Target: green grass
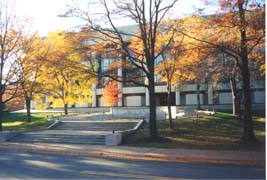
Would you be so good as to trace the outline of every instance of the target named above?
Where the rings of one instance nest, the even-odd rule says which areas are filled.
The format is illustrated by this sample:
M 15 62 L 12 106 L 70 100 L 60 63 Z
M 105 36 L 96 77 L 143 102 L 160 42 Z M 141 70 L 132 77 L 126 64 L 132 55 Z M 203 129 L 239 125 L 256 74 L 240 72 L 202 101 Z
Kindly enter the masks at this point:
M 28 123 L 27 121 L 27 117 L 26 113 L 5 113 L 3 119 L 3 130 L 6 131 L 14 131 L 29 130 L 45 128 L 54 123 L 54 121 L 49 121 L 47 120 L 47 116 L 51 116 L 54 114 L 41 113 L 43 114 L 32 114 L 31 119 L 32 117 L 32 122 Z
M 161 137 L 158 142 L 150 142 L 148 135 L 149 133 L 148 124 L 143 125 L 136 133 L 125 142 L 125 145 L 147 147 L 172 148 L 185 148 L 208 149 L 227 149 L 231 150 L 238 149 L 264 149 L 264 145 L 250 147 L 240 144 L 240 138 L 242 134 L 242 122 L 238 120 L 233 116 L 229 113 L 223 113 L 219 112 L 212 116 L 208 116 L 195 118 L 190 118 L 178 119 L 174 120 L 174 129 L 170 130 L 168 127 L 168 121 L 158 121 L 157 123 L 159 136 Z M 253 121 L 254 125 L 256 138 L 263 143 L 265 142 L 265 118 L 257 117 L 253 117 Z

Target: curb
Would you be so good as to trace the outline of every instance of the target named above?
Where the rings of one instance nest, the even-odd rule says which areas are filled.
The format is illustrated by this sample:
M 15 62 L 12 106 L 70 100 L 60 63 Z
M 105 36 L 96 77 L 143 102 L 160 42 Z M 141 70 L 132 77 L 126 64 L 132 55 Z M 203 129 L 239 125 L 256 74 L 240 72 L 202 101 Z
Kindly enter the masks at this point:
M 221 164 L 236 165 L 261 166 L 265 166 L 265 161 L 263 160 L 235 160 L 231 159 L 215 158 L 208 158 L 186 157 L 169 156 L 163 155 L 152 155 L 129 153 L 121 153 L 99 152 L 86 152 L 78 151 L 58 150 L 46 149 L 40 148 L 24 147 L 17 145 L 19 144 L 4 143 L 0 143 L 0 150 L 7 150 L 12 152 L 33 153 L 52 155 L 56 155 L 77 156 L 100 157 L 105 158 L 126 159 L 133 160 L 159 161 L 168 162 L 191 163 L 198 163 Z

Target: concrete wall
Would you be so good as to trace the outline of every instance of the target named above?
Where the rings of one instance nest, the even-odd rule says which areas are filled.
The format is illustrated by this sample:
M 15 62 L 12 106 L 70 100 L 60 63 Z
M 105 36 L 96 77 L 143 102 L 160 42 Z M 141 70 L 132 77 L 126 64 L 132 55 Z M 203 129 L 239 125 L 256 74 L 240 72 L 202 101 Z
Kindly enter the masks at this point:
M 254 97 L 254 103 L 265 103 L 265 91 L 256 91 L 253 93 Z
M 186 104 L 189 105 L 193 105 L 197 104 L 197 94 L 186 94 L 186 98 L 185 96 L 186 100 Z M 200 94 L 200 104 L 203 104 L 203 94 Z
M 141 93 L 145 93 L 145 89 L 147 88 L 143 87 L 123 87 L 123 94 L 132 94 Z
M 178 89 L 178 90 L 183 92 L 190 91 L 196 91 L 197 89 L 197 85 L 195 84 L 184 84 L 186 85 L 181 85 Z M 205 84 L 201 84 L 200 87 L 200 91 L 206 90 L 207 89 L 207 85 Z
M 225 110 L 232 110 L 232 104 L 219 104 L 217 105 L 201 105 L 201 108 L 204 110 L 212 110 L 210 111 L 214 110 L 216 111 L 220 110 L 222 111 Z M 188 106 L 177 106 L 177 110 L 196 110 L 197 108 L 197 106 L 195 105 L 188 105 L 190 106 L 186 105 Z M 265 110 L 265 104 L 252 104 L 252 110 L 257 110 L 255 111 L 259 110 L 261 111 Z
M 142 100 L 143 102 L 142 98 L 144 97 L 140 96 L 126 96 L 124 99 L 124 106 L 127 106 L 125 107 L 130 106 L 142 106 Z
M 232 104 L 232 93 L 225 92 L 221 92 L 220 94 L 219 92 L 219 103 L 222 104 Z
M 112 109 L 112 113 L 113 117 L 120 118 L 139 118 L 144 119 L 142 118 L 149 119 L 149 107 L 113 107 Z M 156 107 L 157 119 L 158 120 L 163 120 L 167 118 L 168 118 L 168 110 L 166 106 Z M 175 117 L 176 113 L 176 106 L 172 106 L 172 117 Z

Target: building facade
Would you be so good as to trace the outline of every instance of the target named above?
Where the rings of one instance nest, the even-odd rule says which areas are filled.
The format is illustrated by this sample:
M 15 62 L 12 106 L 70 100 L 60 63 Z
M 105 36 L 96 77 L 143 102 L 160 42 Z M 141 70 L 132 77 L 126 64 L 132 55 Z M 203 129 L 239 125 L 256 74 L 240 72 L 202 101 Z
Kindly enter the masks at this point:
M 200 84 L 200 103 L 202 108 L 204 109 L 227 110 L 232 109 L 233 100 L 232 95 L 230 83 L 217 83 L 216 85 L 210 84 Z M 197 98 L 197 85 L 192 83 L 193 84 L 181 84 L 177 83 L 176 85 L 172 87 L 171 100 L 171 105 L 174 106 L 180 107 L 180 109 L 196 109 L 198 103 Z M 121 83 L 119 83 L 119 87 L 123 93 L 120 96 L 120 101 L 116 106 L 123 107 L 138 107 L 149 106 L 149 93 L 146 87 L 138 86 L 125 86 Z M 265 81 L 255 81 L 251 83 L 252 107 L 255 109 L 265 109 Z M 155 86 L 156 97 L 156 102 L 157 106 L 167 106 L 167 86 L 162 84 Z M 105 103 L 100 99 L 103 94 L 103 87 L 102 87 L 94 83 L 93 87 L 92 102 L 92 107 L 105 107 Z
M 197 85 L 192 82 L 182 83 L 177 82 L 172 88 L 171 93 L 171 105 L 183 109 L 196 109 L 198 102 L 198 95 L 199 93 L 201 107 L 205 109 L 224 110 L 228 110 L 232 109 L 233 101 L 230 83 L 224 82 L 213 82 L 200 84 L 200 88 L 198 91 Z M 149 93 L 147 88 L 135 84 L 127 80 L 134 78 L 136 82 L 146 83 L 144 76 L 140 70 L 133 67 L 127 68 L 120 66 L 120 67 L 108 72 L 108 73 L 117 75 L 118 77 L 122 77 L 124 82 L 118 82 L 118 88 L 123 92 L 119 95 L 120 101 L 116 106 L 121 107 L 144 107 L 149 106 Z M 106 107 L 105 103 L 102 101 L 103 89 L 107 83 L 111 80 L 108 76 L 103 75 L 103 72 L 107 72 L 109 68 L 115 61 L 120 62 L 124 61 L 127 58 L 116 52 L 112 52 L 113 48 L 107 49 L 103 52 L 99 53 L 91 52 L 90 58 L 97 63 L 98 70 L 98 74 L 102 74 L 97 77 L 97 81 L 92 87 L 92 102 L 81 104 L 77 103 L 71 107 Z M 251 82 L 251 86 L 252 108 L 257 109 L 265 109 L 265 80 L 259 80 Z M 156 95 L 155 97 L 157 106 L 167 106 L 167 88 L 166 83 L 161 83 L 161 75 L 155 75 L 155 89 Z M 127 27 L 122 27 L 123 31 L 129 32 L 130 31 L 137 31 L 137 26 L 125 26 Z M 84 43 L 87 46 L 94 45 L 95 41 L 91 42 L 89 41 Z M 45 102 L 49 108 L 48 98 L 46 96 L 41 102 Z M 156 65 L 161 62 L 162 58 L 159 56 L 156 60 Z M 36 103 L 33 102 L 32 107 L 36 107 Z M 240 83 L 237 88 L 241 90 Z
M 179 107 L 182 109 L 194 108 L 195 110 L 198 103 L 197 96 L 199 91 L 200 102 L 201 106 L 206 109 L 232 109 L 233 99 L 232 97 L 231 84 L 226 82 L 206 83 L 201 83 L 198 91 L 197 85 L 192 82 L 182 83 L 177 82 L 175 86 L 172 87 L 171 94 L 171 105 Z M 146 82 L 146 79 L 142 77 L 142 72 L 136 68 L 126 67 L 128 68 L 121 67 L 114 69 L 110 72 L 122 78 L 123 82 L 118 82 L 118 87 L 123 93 L 119 94 L 120 102 L 116 105 L 119 107 L 142 107 L 149 106 L 149 93 L 147 88 L 143 86 L 139 86 L 126 80 L 136 77 L 135 80 L 141 84 Z M 265 80 L 258 80 L 251 83 L 251 94 L 253 107 L 257 109 L 265 109 Z M 93 84 L 92 91 L 92 107 L 105 107 L 105 103 L 101 99 L 105 85 L 111 80 L 108 76 L 98 76 L 97 83 Z M 166 83 L 162 82 L 160 75 L 155 75 L 155 80 L 156 104 L 158 106 L 167 106 L 167 87 Z M 98 71 L 100 75 L 107 71 L 114 61 L 122 61 L 120 56 L 111 56 L 107 54 L 100 55 L 102 56 L 96 55 L 95 59 L 97 59 L 98 65 Z M 158 58 L 156 63 L 160 63 L 161 58 Z M 239 82 L 238 88 L 241 92 L 241 86 Z

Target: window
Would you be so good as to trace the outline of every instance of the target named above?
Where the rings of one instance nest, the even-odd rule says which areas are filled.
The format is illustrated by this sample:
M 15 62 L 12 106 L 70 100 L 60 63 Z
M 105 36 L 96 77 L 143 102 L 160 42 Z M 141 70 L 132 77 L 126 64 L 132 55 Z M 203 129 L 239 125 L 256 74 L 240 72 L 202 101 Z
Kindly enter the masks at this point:
M 113 60 L 114 59 L 102 59 L 101 68 L 101 72 L 105 72 L 110 65 L 112 64 Z

